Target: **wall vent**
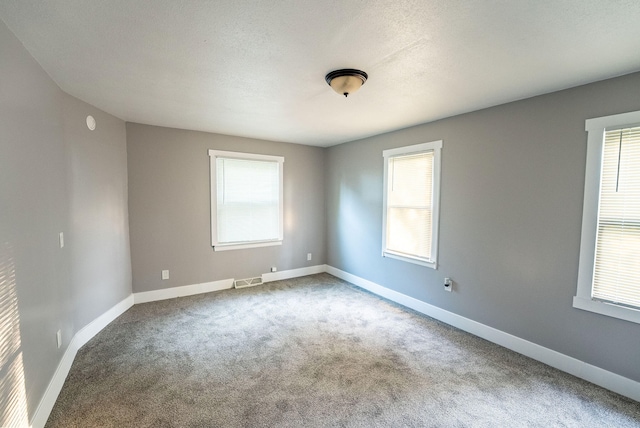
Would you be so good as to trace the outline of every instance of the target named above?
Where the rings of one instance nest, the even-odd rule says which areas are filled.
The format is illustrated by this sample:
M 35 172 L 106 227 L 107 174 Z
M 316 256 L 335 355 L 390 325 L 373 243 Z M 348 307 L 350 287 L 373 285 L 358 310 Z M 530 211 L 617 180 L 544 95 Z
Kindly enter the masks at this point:
M 242 279 L 236 280 L 234 282 L 234 288 L 242 288 L 255 286 L 263 284 L 262 277 L 255 277 L 253 278 Z

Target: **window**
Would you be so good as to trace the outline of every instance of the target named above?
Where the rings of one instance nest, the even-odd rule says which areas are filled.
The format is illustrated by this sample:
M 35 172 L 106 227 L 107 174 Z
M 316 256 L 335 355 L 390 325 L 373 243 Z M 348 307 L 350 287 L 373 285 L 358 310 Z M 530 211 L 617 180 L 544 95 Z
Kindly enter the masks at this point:
M 212 243 L 215 251 L 228 250 L 275 245 L 281 245 L 283 238 L 283 157 L 232 152 L 209 150 L 210 162 L 211 197 L 211 221 Z
M 437 254 L 437 244 L 440 167 L 440 159 L 442 140 L 383 151 L 384 162 L 383 237 L 383 257 L 389 257 L 436 268 Z
M 640 111 L 587 120 L 586 127 L 588 134 L 583 216 L 577 294 L 573 302 L 574 307 L 634 322 L 640 323 Z

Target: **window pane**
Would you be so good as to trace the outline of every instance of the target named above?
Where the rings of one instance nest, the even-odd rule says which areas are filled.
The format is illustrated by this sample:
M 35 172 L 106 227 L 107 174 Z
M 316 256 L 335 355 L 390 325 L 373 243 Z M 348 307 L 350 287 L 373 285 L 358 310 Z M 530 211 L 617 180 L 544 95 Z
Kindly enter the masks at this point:
M 387 215 L 386 246 L 387 250 L 427 260 L 431 259 L 432 225 L 433 173 L 434 151 L 396 156 L 388 159 L 387 182 Z
M 254 160 L 222 158 L 218 157 L 216 161 L 217 213 L 217 231 L 219 243 L 233 243 L 272 240 L 279 239 L 280 233 L 279 229 L 280 185 L 279 162 Z
M 395 206 L 419 206 L 426 207 L 430 206 L 432 198 L 432 184 L 433 152 L 428 152 L 414 155 L 402 156 L 390 158 L 389 163 L 389 181 L 388 204 Z
M 390 207 L 388 211 L 387 246 L 389 250 L 419 257 L 429 260 L 431 253 L 431 210 L 427 209 L 399 208 Z
M 592 298 L 636 307 L 640 307 L 640 127 L 605 132 L 602 169 L 596 250 L 596 257 Z

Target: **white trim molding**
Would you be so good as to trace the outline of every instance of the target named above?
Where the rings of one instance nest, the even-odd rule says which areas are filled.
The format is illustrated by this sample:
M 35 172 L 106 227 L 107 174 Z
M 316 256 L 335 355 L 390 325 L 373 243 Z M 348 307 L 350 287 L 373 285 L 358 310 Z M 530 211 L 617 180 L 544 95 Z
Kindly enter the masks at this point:
M 617 393 L 640 402 L 640 382 L 635 381 L 534 343 L 432 305 L 331 266 L 327 266 L 326 272 L 382 297 L 460 329 L 565 372 Z
M 271 273 L 262 274 L 263 283 L 321 273 L 328 273 L 382 297 L 509 349 L 637 401 L 640 401 L 640 383 L 504 332 L 453 313 L 328 265 L 317 265 Z M 44 427 L 68 374 L 78 350 L 105 327 L 135 304 L 224 290 L 233 288 L 233 279 L 224 280 L 131 294 L 75 334 L 64 354 L 31 420 L 31 427 L 36 428 Z
M 207 151 L 210 158 L 210 193 L 211 215 L 211 244 L 215 251 L 224 251 L 281 245 L 284 238 L 284 168 L 285 157 L 281 156 L 267 155 L 239 152 L 221 151 L 211 149 Z M 240 159 L 247 161 L 254 161 L 274 163 L 277 165 L 278 185 L 278 225 L 277 236 L 269 236 L 269 239 L 261 240 L 256 240 L 255 236 L 242 238 L 244 239 L 252 239 L 248 241 L 232 241 L 234 242 L 221 241 L 218 232 L 220 225 L 218 222 L 219 206 L 218 195 L 224 200 L 224 186 L 219 186 L 218 180 L 217 161 L 220 157 L 221 160 Z M 228 235 L 226 239 L 232 239 Z M 222 192 L 220 196 L 217 192 Z
M 431 142 L 383 150 L 384 167 L 383 168 L 383 198 L 382 205 L 383 209 L 382 218 L 382 257 L 386 257 L 404 261 L 428 267 L 433 269 L 437 269 L 439 219 L 440 185 L 441 167 L 441 153 L 443 145 L 443 139 Z M 389 177 L 389 162 L 396 157 L 407 155 L 415 155 L 429 152 L 433 152 L 433 162 L 431 182 L 432 188 L 432 197 L 430 202 L 431 218 L 430 242 L 431 246 L 430 254 L 428 258 L 415 254 L 411 254 L 395 251 L 387 246 L 388 220 L 387 216 L 389 210 L 388 201 L 390 189 L 390 182 L 393 183 L 393 179 Z
M 235 278 L 227 279 L 203 283 L 142 292 L 133 293 L 134 303 L 137 304 L 182 297 L 224 290 L 233 288 Z M 263 283 L 299 277 L 326 272 L 326 265 L 318 265 L 313 266 L 270 273 L 265 273 L 261 275 Z
M 264 283 L 287 279 L 300 277 L 310 275 L 322 273 L 326 273 L 326 265 L 316 265 L 313 266 L 283 271 L 262 274 L 262 282 Z
M 127 310 L 133 306 L 134 302 L 133 295 L 129 295 L 86 326 L 77 332 L 72 339 L 63 356 L 35 412 L 31 422 L 31 427 L 36 428 L 44 427 L 53 408 L 69 372 L 78 350 L 109 324 Z
M 598 212 L 600 201 L 601 180 L 604 140 L 605 132 L 626 127 L 640 126 L 640 111 L 636 111 L 603 117 L 588 119 L 585 123 L 585 129 L 588 133 L 582 220 L 578 276 L 576 294 L 573 299 L 573 307 L 579 309 L 640 324 L 640 310 L 622 305 L 600 301 L 592 297 L 595 264 L 598 221 Z
M 70 370 L 78 350 L 109 324 L 135 304 L 143 303 L 212 292 L 233 288 L 234 279 L 222 280 L 145 292 L 133 293 L 114 306 L 76 333 L 69 344 L 31 420 L 30 427 L 35 428 L 44 428 Z M 268 282 L 326 272 L 326 264 L 278 272 L 263 274 L 263 282 Z
M 150 302 L 188 296 L 224 290 L 233 288 L 234 278 L 228 279 L 196 284 L 142 292 L 134 293 L 133 296 L 135 304 L 145 303 Z

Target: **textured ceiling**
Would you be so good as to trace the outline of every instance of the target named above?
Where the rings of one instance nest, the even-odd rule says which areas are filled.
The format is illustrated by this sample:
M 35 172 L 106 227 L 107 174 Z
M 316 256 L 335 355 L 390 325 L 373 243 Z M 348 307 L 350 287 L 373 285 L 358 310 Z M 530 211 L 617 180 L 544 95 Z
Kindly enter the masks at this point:
M 401 0 L 292 0 L 274 1 L 220 0 L 214 1 L 136 0 L 1 0 L 0 17 L 63 90 L 126 121 L 312 145 L 327 146 L 482 108 L 640 70 L 640 1 L 586 0 L 507 0 L 503 1 Z M 338 68 L 359 68 L 369 73 L 369 79 L 360 91 L 346 99 L 333 92 L 323 79 L 326 73 Z

